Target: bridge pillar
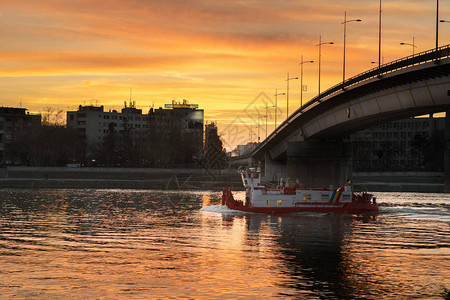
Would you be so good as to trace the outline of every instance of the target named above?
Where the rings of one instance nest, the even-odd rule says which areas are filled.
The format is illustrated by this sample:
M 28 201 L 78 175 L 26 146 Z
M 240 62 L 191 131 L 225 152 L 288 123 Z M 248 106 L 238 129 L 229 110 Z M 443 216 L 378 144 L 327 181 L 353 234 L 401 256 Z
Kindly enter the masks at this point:
M 446 111 L 445 124 L 445 143 L 444 164 L 445 174 L 444 185 L 444 192 L 446 193 L 450 193 L 450 111 Z
M 287 177 L 286 176 L 286 161 L 275 161 L 271 159 L 270 154 L 266 151 L 265 156 L 264 166 L 265 174 L 264 181 L 277 181 L 281 178 Z
M 287 153 L 287 175 L 294 183 L 296 178 L 304 185 L 310 187 L 327 187 L 331 185 L 337 187 L 343 184 L 347 179 L 351 177 L 352 171 L 352 150 L 351 143 L 340 141 L 301 141 L 299 142 L 292 142 L 288 144 Z

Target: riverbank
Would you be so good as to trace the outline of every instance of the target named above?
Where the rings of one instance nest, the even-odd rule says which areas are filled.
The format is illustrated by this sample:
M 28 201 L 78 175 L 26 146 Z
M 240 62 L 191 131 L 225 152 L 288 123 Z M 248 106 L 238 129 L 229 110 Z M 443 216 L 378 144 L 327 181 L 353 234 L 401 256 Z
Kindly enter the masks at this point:
M 73 168 L 35 167 L 9 167 L 0 170 L 0 188 L 67 188 L 130 189 L 182 189 L 221 190 L 226 186 L 231 186 L 235 189 L 242 189 L 242 183 L 239 174 L 234 170 L 177 169 L 121 168 Z
M 9 167 L 0 169 L 0 188 L 75 188 L 118 189 L 165 189 L 172 190 L 176 189 L 191 190 L 221 190 L 225 187 L 231 186 L 233 190 L 244 190 L 240 176 L 236 170 L 174 169 L 128 168 L 73 168 L 63 167 L 59 168 L 51 167 Z M 352 179 L 354 191 L 391 192 L 413 192 L 440 193 L 444 192 L 444 182 L 445 174 L 441 172 L 361 172 L 353 174 Z
M 366 190 L 376 192 L 411 192 L 434 193 L 444 193 L 444 188 L 445 172 L 357 172 L 359 173 L 354 173 L 352 179 L 354 190 L 359 191 L 364 191 Z

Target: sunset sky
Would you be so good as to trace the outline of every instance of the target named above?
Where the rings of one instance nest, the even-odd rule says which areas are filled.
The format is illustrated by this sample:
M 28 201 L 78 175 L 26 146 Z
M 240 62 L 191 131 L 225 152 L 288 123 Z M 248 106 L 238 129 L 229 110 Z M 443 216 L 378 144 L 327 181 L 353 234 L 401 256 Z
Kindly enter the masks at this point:
M 286 76 L 300 77 L 299 57 L 316 62 L 304 65 L 303 83 L 308 86 L 308 91 L 303 93 L 304 102 L 318 94 L 318 43 L 320 34 L 323 42 L 332 41 L 336 44 L 322 46 L 321 89 L 324 90 L 342 81 L 343 39 L 343 23 L 345 10 L 349 19 L 362 19 L 362 22 L 347 23 L 346 58 L 346 75 L 350 77 L 375 66 L 371 61 L 378 61 L 378 22 L 379 0 L 354 0 L 278 1 L 250 0 L 208 1 L 204 0 L 182 1 L 118 0 L 93 1 L 89 0 L 1 0 L 0 5 L 0 106 L 25 107 L 32 113 L 42 112 L 46 107 L 75 111 L 79 104 L 104 105 L 106 109 L 120 109 L 132 90 L 132 100 L 146 113 L 151 106 L 160 107 L 174 99 L 178 101 L 185 99 L 205 110 L 205 122 L 216 122 L 228 148 L 256 139 L 255 128 L 242 141 L 232 137 L 230 124 L 256 125 L 258 117 L 249 118 L 249 106 L 255 105 L 259 111 L 262 105 L 255 100 L 262 92 L 273 101 L 275 90 L 286 93 Z M 412 46 L 399 45 L 401 42 L 412 43 L 414 36 L 415 53 L 435 47 L 436 0 L 382 0 L 382 58 L 387 62 L 412 54 Z M 300 104 L 300 80 L 290 80 L 290 112 Z M 439 46 L 450 43 L 450 23 L 439 23 Z M 450 20 L 450 1 L 440 0 L 440 19 Z M 278 96 L 278 123 L 285 118 L 286 96 Z M 269 117 L 269 130 L 273 129 L 273 112 Z

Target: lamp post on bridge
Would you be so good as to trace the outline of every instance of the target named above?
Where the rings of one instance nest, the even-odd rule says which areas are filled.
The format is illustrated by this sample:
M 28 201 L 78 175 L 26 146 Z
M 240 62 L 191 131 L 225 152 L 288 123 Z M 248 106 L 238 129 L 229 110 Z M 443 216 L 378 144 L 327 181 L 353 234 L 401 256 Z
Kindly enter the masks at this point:
M 270 106 L 266 104 L 265 108 L 266 112 L 265 110 L 266 124 L 266 138 L 267 140 L 268 132 L 268 126 L 267 128 L 268 120 L 268 108 L 273 108 L 276 106 L 274 105 Z
M 322 42 L 321 39 L 321 34 L 319 37 L 319 44 L 315 45 L 319 47 L 319 51 L 318 70 L 318 97 L 320 97 L 320 92 L 321 92 L 320 88 L 320 84 L 321 66 L 321 46 L 324 45 L 328 44 L 332 45 L 335 43 L 333 42 Z
M 382 26 L 381 28 L 382 16 L 382 0 L 380 0 L 379 11 L 379 28 L 378 47 L 378 67 L 380 70 L 381 66 L 381 32 Z
M 287 75 L 287 80 L 286 78 L 287 86 L 286 98 L 287 100 L 287 106 L 286 110 L 287 112 L 287 116 L 286 120 L 287 119 L 289 115 L 288 110 L 289 112 L 289 82 L 290 80 L 299 79 L 298 77 L 291 77 L 290 79 L 289 74 L 288 72 Z
M 260 119 L 265 117 L 267 116 L 261 115 L 258 111 L 258 120 L 257 124 L 258 130 L 258 135 L 257 142 L 260 143 Z
M 344 22 L 340 23 L 344 25 L 344 34 L 343 53 L 343 77 L 342 88 L 344 91 L 345 87 L 345 71 L 346 59 L 345 61 L 346 55 L 345 57 L 346 49 L 346 24 L 350 22 L 361 22 L 361 19 L 359 19 L 347 20 L 346 15 L 346 11 L 344 14 Z
M 415 48 L 417 48 L 417 46 L 415 44 L 415 39 L 413 36 L 412 44 L 408 43 L 401 42 L 400 45 L 403 45 L 412 46 L 413 53 L 413 57 L 415 53 Z
M 275 95 L 275 130 L 277 126 L 277 96 L 280 95 L 285 95 L 285 93 L 278 93 L 277 90 L 277 88 L 274 97 Z
M 303 55 L 301 55 L 301 60 L 300 64 L 301 68 L 301 74 L 300 78 L 301 82 L 301 88 L 300 99 L 301 97 L 300 106 L 300 110 L 302 107 L 302 100 L 303 84 L 303 64 L 307 63 L 311 63 L 315 62 L 311 60 L 309 61 L 303 61 Z
M 436 11 L 436 44 L 435 48 L 436 54 L 436 62 L 438 62 L 438 39 L 439 25 L 439 21 L 438 23 L 439 17 L 439 0 L 437 0 Z

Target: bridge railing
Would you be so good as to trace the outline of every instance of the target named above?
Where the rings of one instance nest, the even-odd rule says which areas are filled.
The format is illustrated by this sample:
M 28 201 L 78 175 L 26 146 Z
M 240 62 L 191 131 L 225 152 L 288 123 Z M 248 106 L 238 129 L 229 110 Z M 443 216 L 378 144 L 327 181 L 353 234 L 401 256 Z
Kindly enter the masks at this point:
M 392 61 L 359 74 L 352 77 L 343 82 L 336 85 L 326 90 L 303 105 L 302 110 L 310 106 L 316 102 L 320 102 L 322 99 L 342 90 L 342 89 L 369 79 L 401 69 L 413 66 L 414 65 L 426 63 L 432 61 L 437 61 L 441 58 L 450 57 L 450 44 L 438 48 L 438 50 L 434 49 L 421 52 L 417 54 Z M 301 110 L 299 108 L 292 116 Z
M 331 95 L 341 91 L 345 88 L 359 83 L 375 77 L 381 78 L 382 74 L 386 74 L 415 65 L 421 64 L 433 61 L 438 61 L 442 58 L 450 57 L 450 44 L 448 45 L 442 46 L 437 49 L 433 49 L 422 52 L 396 60 L 389 62 L 378 67 L 373 68 L 349 78 L 342 83 L 342 82 L 326 90 L 306 103 L 292 114 L 283 122 L 261 143 L 253 150 L 253 153 L 257 152 L 262 146 L 285 127 L 286 127 L 297 114 L 311 106 L 319 102 L 323 99 Z

